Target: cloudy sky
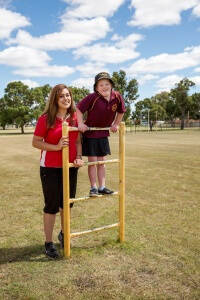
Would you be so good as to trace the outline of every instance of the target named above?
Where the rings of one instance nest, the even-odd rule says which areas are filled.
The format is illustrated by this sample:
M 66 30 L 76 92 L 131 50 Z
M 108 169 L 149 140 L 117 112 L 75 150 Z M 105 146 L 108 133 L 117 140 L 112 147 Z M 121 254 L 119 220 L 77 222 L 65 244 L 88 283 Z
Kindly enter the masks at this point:
M 152 96 L 162 91 L 168 91 L 185 76 L 196 84 L 192 92 L 200 92 L 200 0 L 108 0 L 95 1 L 91 0 L 0 0 L 0 97 L 4 95 L 4 90 L 10 81 L 20 80 L 31 87 L 41 86 L 48 83 L 52 86 L 59 83 L 80 87 L 86 87 L 92 91 L 94 77 L 98 72 L 107 71 L 112 75 L 113 71 L 125 70 L 128 80 L 136 78 L 139 84 L 139 99 Z

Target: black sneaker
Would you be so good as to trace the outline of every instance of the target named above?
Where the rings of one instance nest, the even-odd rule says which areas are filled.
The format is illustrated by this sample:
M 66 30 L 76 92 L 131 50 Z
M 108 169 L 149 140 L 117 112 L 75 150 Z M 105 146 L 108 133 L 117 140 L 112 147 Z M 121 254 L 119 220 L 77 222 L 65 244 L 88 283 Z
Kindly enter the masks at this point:
M 98 189 L 98 193 L 101 194 L 112 194 L 115 192 L 113 191 L 112 191 L 105 187 L 103 190 Z
M 53 243 L 54 242 L 50 242 L 46 243 L 45 241 L 45 251 L 46 255 L 50 258 L 55 259 L 59 257 L 59 255 Z
M 93 188 L 91 189 L 90 190 L 89 196 L 91 197 L 95 197 L 98 196 L 98 192 L 97 188 Z
M 62 248 L 64 248 L 64 235 L 61 230 L 58 236 L 58 239 L 61 244 Z

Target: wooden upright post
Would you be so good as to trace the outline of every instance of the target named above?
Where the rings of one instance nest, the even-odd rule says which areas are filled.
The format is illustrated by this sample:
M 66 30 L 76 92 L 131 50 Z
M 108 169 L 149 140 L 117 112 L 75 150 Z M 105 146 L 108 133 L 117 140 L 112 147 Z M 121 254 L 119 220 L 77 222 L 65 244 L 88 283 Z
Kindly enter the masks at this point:
M 69 258 L 70 256 L 70 199 L 69 194 L 70 196 L 69 189 L 69 147 L 63 147 L 62 153 L 63 169 L 63 211 L 64 241 L 64 256 Z M 63 123 L 62 132 L 62 136 L 69 136 L 69 128 L 68 124 L 65 122 Z
M 120 242 L 124 242 L 124 235 L 125 215 L 125 123 L 123 122 L 121 122 L 119 130 L 119 240 Z

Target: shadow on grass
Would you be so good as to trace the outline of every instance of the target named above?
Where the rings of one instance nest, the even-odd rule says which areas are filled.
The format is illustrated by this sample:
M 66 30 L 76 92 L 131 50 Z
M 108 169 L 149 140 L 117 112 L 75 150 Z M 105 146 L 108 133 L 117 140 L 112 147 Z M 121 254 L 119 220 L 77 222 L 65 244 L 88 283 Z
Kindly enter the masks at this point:
M 43 244 L 41 245 L 33 245 L 21 247 L 3 248 L 0 249 L 0 264 L 11 263 L 23 261 L 38 262 L 45 262 L 50 260 L 46 257 L 44 249 L 44 245 Z M 61 249 L 59 244 L 54 244 L 57 248 L 58 252 L 60 252 L 60 256 L 59 260 L 63 258 L 62 249 Z
M 40 245 L 33 245 L 21 247 L 3 248 L 0 249 L 0 264 L 20 262 L 20 261 L 39 262 L 46 262 L 50 260 L 48 257 L 46 257 L 43 244 L 38 244 Z M 72 246 L 71 249 L 71 255 L 80 256 L 84 255 L 99 254 L 103 253 L 105 250 L 110 248 L 119 250 L 126 251 L 126 243 L 122 244 L 120 244 L 118 240 L 116 241 L 112 241 L 104 242 L 95 246 L 82 246 Z M 63 249 L 62 249 L 60 244 L 59 243 L 55 243 L 55 245 L 58 251 L 60 256 L 57 260 L 61 260 L 64 259 Z

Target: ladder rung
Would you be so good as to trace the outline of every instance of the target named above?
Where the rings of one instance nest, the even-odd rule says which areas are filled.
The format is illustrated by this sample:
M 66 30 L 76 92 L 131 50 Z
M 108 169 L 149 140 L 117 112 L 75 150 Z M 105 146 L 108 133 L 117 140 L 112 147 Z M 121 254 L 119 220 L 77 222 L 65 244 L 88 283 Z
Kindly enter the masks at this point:
M 88 127 L 88 130 L 87 131 L 102 130 L 110 130 L 110 127 L 103 127 L 105 128 L 99 127 Z M 69 127 L 69 131 L 79 131 L 78 127 Z M 63 124 L 64 126 L 68 126 L 68 124 L 64 122 Z
M 119 192 L 115 192 L 111 194 L 98 195 L 94 197 L 86 197 L 76 198 L 72 198 L 70 199 L 70 203 L 79 202 L 79 201 L 88 200 L 88 199 L 93 200 L 97 198 L 103 197 L 114 196 L 118 196 L 119 194 Z
M 119 159 L 114 159 L 112 160 L 101 161 L 91 162 L 84 162 L 84 165 L 82 166 L 97 165 L 104 164 L 115 163 L 119 163 Z M 73 163 L 69 163 L 69 167 L 74 167 L 74 164 Z
M 71 237 L 79 236 L 82 235 L 95 232 L 111 228 L 115 227 L 119 227 L 119 223 L 114 223 L 116 224 L 113 224 L 97 228 L 91 229 L 93 230 L 88 230 L 80 232 L 71 233 L 70 236 Z

